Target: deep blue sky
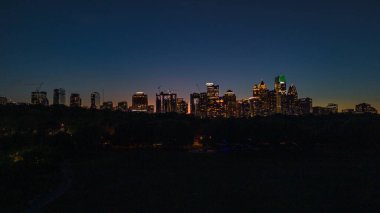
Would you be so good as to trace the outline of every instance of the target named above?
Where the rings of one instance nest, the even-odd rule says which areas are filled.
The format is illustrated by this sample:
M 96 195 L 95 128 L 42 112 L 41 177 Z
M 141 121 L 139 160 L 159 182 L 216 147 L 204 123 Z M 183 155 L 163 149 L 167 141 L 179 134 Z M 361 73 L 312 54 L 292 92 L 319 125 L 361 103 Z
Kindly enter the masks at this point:
M 301 97 L 312 97 L 315 105 L 325 105 L 329 102 L 339 103 L 340 108 L 353 108 L 356 103 L 367 102 L 380 109 L 380 7 L 379 1 L 274 1 L 191 1 L 187 0 L 159 1 L 16 1 L 10 0 L 0 2 L 0 93 L 16 101 L 30 101 L 30 93 L 40 81 L 45 83 L 41 89 L 47 91 L 51 102 L 53 88 L 64 87 L 68 93 L 79 92 L 82 96 L 84 103 L 88 105 L 90 92 L 105 90 L 107 100 L 117 101 L 126 100 L 130 103 L 132 94 L 137 91 L 145 91 L 152 101 L 158 86 L 176 91 L 179 96 L 189 100 L 189 93 L 197 91 L 196 83 L 205 91 L 204 82 L 219 83 L 222 95 L 228 88 L 234 90 L 239 98 L 250 97 L 253 84 L 263 80 L 272 89 L 275 75 L 285 74 L 289 85 L 294 82 Z

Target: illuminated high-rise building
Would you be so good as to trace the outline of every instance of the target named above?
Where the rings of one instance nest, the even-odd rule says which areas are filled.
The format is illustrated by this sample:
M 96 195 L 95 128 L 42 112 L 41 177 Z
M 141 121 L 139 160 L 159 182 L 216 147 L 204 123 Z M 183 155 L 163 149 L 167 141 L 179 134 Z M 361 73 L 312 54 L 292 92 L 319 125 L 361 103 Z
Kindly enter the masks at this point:
M 100 96 L 99 92 L 92 92 L 91 95 L 91 104 L 90 108 L 93 109 L 100 109 Z
M 36 91 L 31 93 L 31 103 L 36 105 L 40 105 L 47 106 L 49 105 L 49 102 L 47 96 L 47 92 L 43 91 Z
M 207 117 L 211 118 L 222 117 L 223 115 L 223 106 L 220 105 L 224 102 L 221 99 L 220 101 L 219 92 L 219 85 L 215 85 L 214 83 L 206 83 L 207 89 Z
M 188 103 L 182 98 L 177 98 L 177 107 L 176 112 L 180 114 L 187 114 L 188 110 Z
M 70 107 L 81 107 L 82 101 L 80 97 L 80 94 L 76 93 L 71 93 L 70 98 Z
M 286 112 L 286 79 L 284 75 L 280 75 L 280 76 L 275 77 L 275 84 L 274 86 L 276 94 L 276 113 L 280 113 L 285 114 Z
M 168 93 L 161 92 L 158 94 L 156 94 L 156 113 L 163 113 L 176 112 L 177 110 L 177 94 L 168 92 Z
M 299 113 L 298 95 L 297 89 L 296 89 L 295 85 L 291 85 L 288 90 L 287 97 L 287 114 L 290 115 L 298 115 Z
M 236 101 L 236 97 L 235 93 L 231 90 L 227 90 L 223 97 L 224 107 L 224 117 L 228 118 L 235 117 L 236 117 L 236 107 L 237 103 Z
M 313 112 L 312 99 L 307 97 L 308 98 L 303 98 L 299 99 L 299 106 L 300 114 L 304 115 L 307 114 L 311 114 Z
M 65 91 L 63 88 L 58 88 L 60 89 L 54 89 L 53 94 L 53 105 L 64 105 L 66 104 L 66 100 Z
M 136 92 L 132 97 L 132 105 L 131 110 L 134 112 L 147 112 L 148 106 L 148 98 L 146 94 L 143 93 L 145 92 Z
M 252 116 L 268 116 L 270 113 L 270 108 L 269 103 L 270 105 L 269 95 L 269 91 L 266 86 L 266 85 L 262 80 L 259 85 L 255 84 L 253 87 L 253 91 L 252 89 L 253 95 L 251 99 L 250 97 L 251 112 Z

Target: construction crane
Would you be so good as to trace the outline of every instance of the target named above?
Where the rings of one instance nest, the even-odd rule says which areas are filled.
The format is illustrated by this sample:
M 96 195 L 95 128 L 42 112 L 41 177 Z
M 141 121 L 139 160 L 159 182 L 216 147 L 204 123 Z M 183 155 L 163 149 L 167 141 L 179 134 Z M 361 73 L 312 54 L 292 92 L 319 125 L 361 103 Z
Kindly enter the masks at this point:
M 36 92 L 39 92 L 44 83 L 45 82 L 41 82 L 37 88 L 36 87 Z
M 200 89 L 198 84 L 196 84 L 196 86 L 198 90 L 199 94 L 200 93 Z

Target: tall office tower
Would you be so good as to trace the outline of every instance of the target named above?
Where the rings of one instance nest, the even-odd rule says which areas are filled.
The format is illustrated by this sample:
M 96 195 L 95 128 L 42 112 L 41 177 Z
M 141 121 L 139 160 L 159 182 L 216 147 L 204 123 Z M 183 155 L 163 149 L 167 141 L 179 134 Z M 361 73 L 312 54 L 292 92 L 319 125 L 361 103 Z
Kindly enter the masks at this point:
M 120 111 L 127 112 L 128 110 L 128 105 L 127 101 L 120 101 L 122 102 L 118 102 L 117 110 L 118 109 Z
M 214 83 L 206 83 L 207 89 L 207 117 L 211 118 L 222 117 L 221 110 L 222 106 L 221 105 L 222 102 L 219 97 L 219 85 L 215 85 Z
M 143 93 L 145 92 L 136 92 L 132 97 L 132 108 L 131 108 L 133 112 L 147 112 L 148 108 L 148 98 L 146 94 Z
M 330 113 L 335 113 L 333 114 L 338 113 L 338 104 L 330 103 L 329 103 L 326 108 L 329 112 Z
M 70 98 L 70 107 L 81 107 L 82 101 L 80 97 L 80 94 L 76 93 L 71 93 Z
M 200 117 L 200 94 L 198 93 L 194 93 L 190 94 L 190 114 L 191 114 L 197 117 Z
M 49 102 L 47 98 L 47 92 L 43 91 L 36 91 L 31 93 L 31 103 L 36 105 L 40 105 L 47 106 L 49 105 Z
M 287 97 L 287 114 L 290 115 L 298 115 L 299 111 L 298 96 L 297 90 L 295 86 L 293 85 L 291 85 L 288 90 Z
M 236 117 L 236 106 L 237 102 L 236 101 L 236 97 L 235 93 L 231 90 L 227 90 L 223 97 L 224 107 L 224 113 L 225 115 L 223 116 L 227 118 Z
M 0 97 L 0 105 L 6 105 L 8 103 L 8 99 L 5 97 Z
M 250 104 L 249 99 L 243 99 L 238 101 L 237 102 L 237 117 L 244 118 L 249 118 L 251 115 L 251 108 Z
M 93 109 L 100 109 L 100 96 L 99 92 L 92 92 L 91 95 L 91 104 L 90 108 Z
M 63 88 L 58 88 L 60 89 L 54 89 L 53 98 L 53 105 L 64 105 L 66 104 L 66 100 L 65 91 Z
M 276 106 L 277 102 L 277 96 L 275 90 L 272 90 L 268 92 L 268 101 L 269 115 L 273 115 L 276 114 L 277 104 Z
M 311 114 L 313 109 L 312 104 L 312 99 L 307 97 L 308 98 L 303 98 L 299 99 L 299 107 L 300 111 L 299 113 L 304 115 L 307 114 Z
M 168 92 L 168 93 L 161 92 L 158 94 L 156 94 L 156 113 L 163 113 L 176 112 L 177 106 L 177 94 Z
M 186 101 L 185 102 L 183 98 L 177 98 L 177 107 L 176 112 L 180 114 L 187 114 L 188 110 L 188 103 Z
M 252 116 L 268 116 L 270 113 L 270 108 L 269 91 L 267 88 L 266 84 L 262 81 L 257 85 L 255 84 L 253 88 L 253 95 L 251 101 L 250 99 L 251 106 L 251 110 Z
M 376 109 L 369 104 L 365 103 L 363 103 L 356 105 L 355 108 L 356 113 L 371 113 L 376 114 L 378 113 Z
M 204 93 L 200 93 L 199 104 L 199 108 L 200 116 L 201 118 L 205 118 L 207 117 L 208 101 L 208 97 L 206 92 L 202 92 Z
M 284 75 L 279 76 L 275 77 L 275 86 L 274 86 L 276 94 L 276 113 L 281 113 L 285 114 L 286 112 L 286 80 Z

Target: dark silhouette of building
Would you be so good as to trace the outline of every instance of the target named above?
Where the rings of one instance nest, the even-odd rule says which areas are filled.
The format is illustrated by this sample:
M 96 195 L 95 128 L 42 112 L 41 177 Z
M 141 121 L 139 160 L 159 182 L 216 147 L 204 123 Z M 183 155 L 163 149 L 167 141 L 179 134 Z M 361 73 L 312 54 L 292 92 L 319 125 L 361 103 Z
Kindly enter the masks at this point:
M 235 93 L 231 90 L 227 90 L 223 97 L 224 109 L 225 114 L 224 117 L 228 118 L 232 117 L 236 117 L 236 106 L 237 104 L 236 97 Z
M 53 98 L 53 105 L 65 105 L 66 103 L 66 94 L 64 89 L 62 88 L 58 88 L 60 89 L 54 89 Z
M 118 102 L 117 110 L 125 112 L 129 111 L 128 110 L 128 105 L 127 101 L 121 101 L 123 102 Z
M 188 112 L 188 103 L 186 101 L 185 102 L 183 98 L 177 98 L 177 107 L 176 112 L 180 114 L 187 114 Z
M 72 93 L 70 96 L 70 107 L 81 107 L 82 103 L 82 101 L 80 97 L 80 94 L 76 93 Z
M 103 102 L 101 109 L 104 110 L 113 110 L 113 102 L 111 101 L 105 101 L 107 102 Z
M 177 110 L 177 94 L 168 92 L 168 93 L 161 92 L 158 94 L 156 94 L 156 113 L 163 113 L 176 112 Z
M 287 114 L 290 115 L 298 115 L 299 113 L 299 112 L 298 93 L 296 88 L 295 85 L 291 85 L 290 87 L 289 85 L 287 96 Z
M 0 97 L 0 105 L 4 105 L 8 104 L 8 99 L 5 97 Z
M 200 117 L 201 113 L 200 115 L 200 94 L 198 93 L 194 93 L 190 94 L 190 114 L 191 114 L 197 117 Z
M 31 103 L 36 105 L 40 105 L 47 106 L 49 105 L 49 102 L 47 98 L 47 92 L 43 91 L 36 91 L 31 93 Z
M 92 92 L 91 95 L 91 104 L 90 108 L 93 109 L 100 109 L 100 96 L 99 92 Z
M 243 118 L 247 118 L 251 117 L 251 108 L 250 104 L 249 99 L 244 99 L 237 101 L 237 111 L 238 117 Z
M 334 113 L 332 114 L 338 113 L 338 104 L 333 103 L 329 103 L 326 107 L 330 113 Z
M 306 114 L 311 114 L 313 111 L 312 103 L 312 99 L 307 97 L 308 98 L 303 98 L 299 99 L 300 113 L 301 114 L 305 115 Z
M 363 103 L 356 105 L 355 108 L 356 113 L 371 113 L 376 114 L 378 113 L 376 109 L 369 104 L 367 103 Z

